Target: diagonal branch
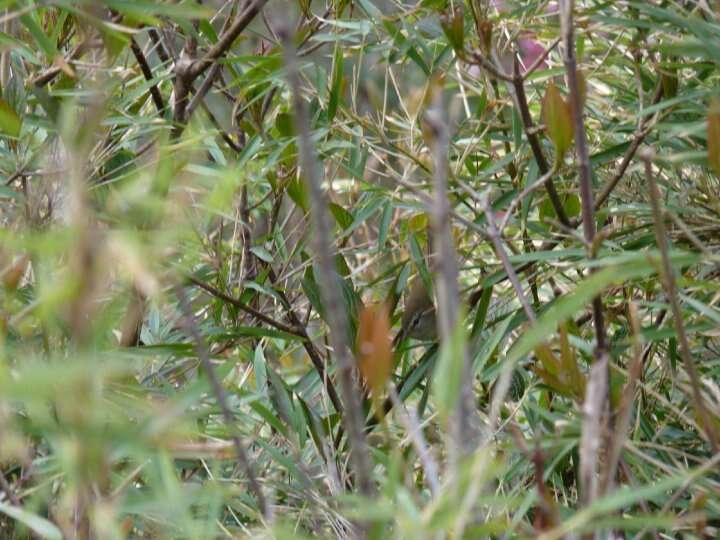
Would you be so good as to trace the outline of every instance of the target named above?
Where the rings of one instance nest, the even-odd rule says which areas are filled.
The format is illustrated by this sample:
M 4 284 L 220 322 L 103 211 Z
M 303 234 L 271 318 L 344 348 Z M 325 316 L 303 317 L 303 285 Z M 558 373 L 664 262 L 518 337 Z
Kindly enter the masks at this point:
M 566 226 L 570 226 L 570 223 L 565 212 L 562 202 L 552 179 L 550 172 L 550 168 L 544 155 L 542 149 L 536 130 L 531 117 L 524 86 L 524 81 L 519 71 L 519 63 L 517 57 L 514 58 L 514 75 L 512 80 L 512 84 L 514 91 L 516 104 L 522 120 L 524 131 L 530 145 L 539 170 L 545 179 L 544 184 L 554 210 L 560 222 Z
M 199 76 L 223 55 L 230 47 L 237 38 L 256 16 L 269 0 L 252 0 L 246 9 L 239 15 L 231 26 L 222 34 L 218 40 L 201 59 L 194 61 L 189 70 L 189 75 L 193 80 Z
M 603 189 L 595 201 L 595 210 L 598 210 L 608 198 L 623 177 L 633 158 L 639 147 L 651 131 L 650 121 L 650 117 L 646 116 L 640 124 L 630 145 L 623 156 L 623 158 L 615 174 Z M 662 82 L 658 82 L 656 90 L 651 103 L 653 105 L 659 103 L 663 95 L 663 89 Z
M 195 344 L 196 350 L 210 383 L 212 391 L 221 410 L 225 424 L 230 433 L 239 463 L 247 476 L 250 487 L 258 502 L 263 518 L 267 519 L 271 518 L 271 509 L 263 493 L 254 470 L 243 445 L 236 431 L 234 415 L 229 407 L 226 395 L 210 361 L 208 351 L 191 313 L 187 299 L 182 289 L 178 287 L 176 293 L 183 316 L 183 324 L 187 333 L 191 336 Z
M 130 42 L 130 47 L 138 63 L 145 78 L 148 82 L 153 80 L 153 76 L 152 71 L 142 50 L 135 39 L 131 37 Z M 152 83 L 150 87 L 150 92 L 154 103 L 159 113 L 162 114 L 165 108 L 164 100 L 156 84 Z
M 271 326 L 286 333 L 300 337 L 304 337 L 303 332 L 294 327 L 289 326 L 277 321 L 237 299 L 215 288 L 199 279 L 192 276 L 187 276 L 188 281 L 216 297 L 236 307 L 242 311 Z
M 660 195 L 656 181 L 652 171 L 652 151 L 647 150 L 641 157 L 645 163 L 645 175 L 649 186 L 651 206 L 655 224 L 656 240 L 661 254 L 662 270 L 662 283 L 669 301 L 676 333 L 679 341 L 681 356 L 690 380 L 692 392 L 693 407 L 701 422 L 714 454 L 718 452 L 718 441 L 714 421 L 705 405 L 701 390 L 702 383 L 693 359 L 683 321 L 683 316 L 678 296 L 674 274 L 669 255 L 669 249 L 667 235 L 665 228 L 663 211 L 660 206 Z

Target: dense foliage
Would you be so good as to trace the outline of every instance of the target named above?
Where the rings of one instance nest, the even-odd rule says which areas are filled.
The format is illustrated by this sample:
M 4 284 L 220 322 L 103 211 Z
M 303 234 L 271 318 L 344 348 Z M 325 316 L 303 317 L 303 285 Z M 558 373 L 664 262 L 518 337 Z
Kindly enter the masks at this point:
M 720 7 L 706 0 L 418 0 L 51 0 L 1 0 L 0 24 L 0 535 L 4 538 L 589 538 L 716 538 L 720 529 L 719 271 L 720 225 Z

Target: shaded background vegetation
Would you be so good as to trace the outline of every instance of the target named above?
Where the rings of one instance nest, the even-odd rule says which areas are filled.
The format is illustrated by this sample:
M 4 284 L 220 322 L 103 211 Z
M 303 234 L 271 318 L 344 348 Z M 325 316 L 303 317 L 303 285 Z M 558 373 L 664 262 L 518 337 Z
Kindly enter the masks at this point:
M 714 1 L 379 0 L 3 1 L 0 19 L 0 481 L 2 538 L 346 538 L 716 538 L 720 522 L 717 436 L 720 425 L 718 270 L 720 142 L 720 17 Z

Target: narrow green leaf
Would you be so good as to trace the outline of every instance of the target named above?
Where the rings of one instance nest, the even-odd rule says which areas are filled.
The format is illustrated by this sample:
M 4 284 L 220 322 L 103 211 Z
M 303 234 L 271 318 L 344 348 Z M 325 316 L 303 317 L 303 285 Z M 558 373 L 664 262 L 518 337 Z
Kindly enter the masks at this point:
M 253 364 L 255 379 L 256 391 L 262 395 L 266 395 L 268 382 L 267 381 L 267 371 L 266 362 L 262 346 L 259 343 L 255 350 Z
M 0 502 L 0 511 L 15 520 L 23 524 L 37 533 L 44 538 L 52 540 L 62 540 L 63 536 L 60 530 L 51 522 L 37 515 L 31 513 L 21 508 L 8 504 L 4 502 Z
M 465 356 L 465 350 L 467 339 L 464 317 L 460 314 L 450 339 L 441 344 L 438 360 L 434 373 L 433 393 L 437 401 L 438 411 L 442 419 L 447 420 L 454 410 L 459 398 L 463 375 Z
M 333 72 L 328 107 L 328 124 L 332 123 L 337 111 L 338 106 L 342 97 L 342 90 L 344 78 L 344 65 L 343 48 L 339 40 L 335 47 L 333 66 Z

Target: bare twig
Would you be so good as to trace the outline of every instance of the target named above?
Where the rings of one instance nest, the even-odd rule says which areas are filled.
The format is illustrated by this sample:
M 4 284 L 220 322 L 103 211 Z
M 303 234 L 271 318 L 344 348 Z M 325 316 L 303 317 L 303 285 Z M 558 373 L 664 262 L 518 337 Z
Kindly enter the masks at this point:
M 22 506 L 20 501 L 15 492 L 13 488 L 7 480 L 3 472 L 0 470 L 0 488 L 5 494 L 10 503 L 19 508 Z
M 520 283 L 517 274 L 514 270 L 502 243 L 502 239 L 496 225 L 489 197 L 486 196 L 484 206 L 488 227 L 488 232 L 496 253 L 521 304 L 528 320 L 533 324 L 536 320 L 536 315 Z M 507 362 L 501 372 L 494 389 L 489 411 L 488 427 L 487 432 L 488 436 L 484 442 L 487 443 L 493 435 L 500 413 L 501 407 L 509 390 L 514 366 Z
M 153 80 L 153 76 L 152 71 L 142 50 L 135 39 L 131 37 L 130 44 L 131 49 L 145 78 L 148 82 Z M 165 111 L 165 106 L 163 98 L 156 84 L 152 83 L 150 87 L 150 93 L 154 103 L 159 113 L 161 114 Z
M 649 188 L 651 205 L 655 224 L 656 239 L 661 256 L 662 270 L 662 283 L 669 301 L 680 349 L 681 356 L 690 380 L 692 394 L 693 406 L 714 453 L 718 452 L 718 440 L 712 418 L 705 405 L 701 390 L 702 384 L 693 359 L 683 321 L 683 315 L 678 297 L 674 274 L 669 255 L 669 248 L 662 210 L 660 206 L 660 193 L 652 169 L 653 154 L 651 150 L 642 151 L 641 157 L 645 163 L 645 175 Z
M 627 432 L 630 422 L 637 382 L 642 372 L 643 364 L 643 357 L 641 343 L 640 325 L 636 305 L 631 301 L 627 309 L 631 325 L 633 344 L 633 355 L 626 384 L 623 393 L 610 439 L 606 462 L 600 487 L 600 494 L 606 494 L 612 490 L 622 449 L 627 436 Z
M 327 372 L 326 366 L 322 356 L 313 343 L 308 333 L 305 325 L 301 320 L 287 297 L 285 292 L 279 288 L 275 289 L 284 306 L 289 320 L 304 337 L 303 345 L 327 391 L 330 400 L 338 413 L 342 414 L 344 409 L 336 389 Z M 277 284 L 277 277 L 273 269 L 268 264 L 268 276 L 273 284 Z
M 200 103 L 203 103 L 205 97 L 220 73 L 221 65 L 219 62 L 215 61 L 210 69 L 210 71 L 205 78 L 190 102 L 187 109 L 186 114 L 188 120 L 191 116 Z M 237 5 L 236 0 L 231 7 L 230 12 L 227 17 L 220 32 L 221 35 L 226 34 L 230 25 L 234 18 Z
M 524 80 L 519 71 L 519 61 L 515 56 L 513 66 L 513 77 L 511 82 L 514 92 L 516 105 L 521 117 L 524 131 L 529 143 L 539 170 L 545 180 L 543 181 L 554 210 L 560 222 L 568 227 L 570 223 L 564 210 L 562 202 L 552 179 L 551 169 L 548 164 L 542 151 L 541 145 L 531 117 L 524 86 Z
M 501 235 L 509 220 L 517 206 L 530 194 L 544 186 L 548 177 L 552 176 L 554 171 L 548 171 L 546 174 L 539 178 L 532 184 L 526 187 L 512 200 L 510 205 L 507 209 L 503 218 L 497 228 L 500 235 Z
M 391 385 L 389 388 L 389 398 L 398 414 L 398 416 L 408 432 L 408 436 L 413 445 L 422 465 L 425 475 L 424 475 L 432 494 L 437 495 L 440 489 L 440 484 L 438 474 L 438 467 L 426 443 L 420 423 L 414 412 L 407 409 L 402 402 L 395 388 Z
M 457 258 L 454 246 L 450 222 L 450 203 L 448 197 L 448 166 L 449 136 L 442 93 L 438 91 L 433 100 L 433 105 L 426 115 L 426 121 L 432 131 L 435 192 L 431 215 L 431 221 L 438 274 L 436 281 L 436 292 L 438 300 L 437 317 L 438 331 L 442 343 L 446 343 L 451 340 L 458 321 L 460 310 Z M 461 384 L 453 426 L 455 445 L 461 456 L 470 452 L 474 441 L 475 426 L 473 420 L 475 413 L 472 384 L 473 380 L 472 367 L 466 348 L 463 348 L 463 367 Z
M 259 320 L 268 324 L 273 327 L 286 333 L 300 337 L 304 337 L 304 333 L 297 328 L 289 326 L 276 320 L 249 306 L 243 302 L 215 288 L 199 279 L 192 276 L 187 276 L 188 281 L 199 287 L 214 296 L 234 306 Z
M 46 85 L 50 82 L 63 71 L 61 65 L 53 65 L 30 80 L 30 84 L 39 87 Z M 74 60 L 78 59 L 83 54 L 90 48 L 91 44 L 89 41 L 84 41 L 72 48 L 63 62 L 67 65 Z
M 236 452 L 238 461 L 247 476 L 250 487 L 258 502 L 263 518 L 267 520 L 271 519 L 271 509 L 264 495 L 243 445 L 237 433 L 234 416 L 228 405 L 226 395 L 210 361 L 207 348 L 194 320 L 185 293 L 181 288 L 177 287 L 176 292 L 182 312 L 185 329 L 195 342 L 196 351 L 208 378 L 213 393 L 223 416 L 224 421 L 229 432 Z
M 288 81 L 291 90 L 295 116 L 295 128 L 297 133 L 300 161 L 311 202 L 311 218 L 314 229 L 315 250 L 319 279 L 325 285 L 320 289 L 330 327 L 330 341 L 337 360 L 337 369 L 344 406 L 343 419 L 351 446 L 351 457 L 356 478 L 361 493 L 369 496 L 375 492 L 372 476 L 372 464 L 366 443 L 360 391 L 354 374 L 355 368 L 348 341 L 348 320 L 331 245 L 331 227 L 327 207 L 326 196 L 321 187 L 321 173 L 312 144 L 307 106 L 301 92 L 297 55 L 287 21 L 279 21 L 277 32 L 283 41 Z
M 686 474 L 683 483 L 666 502 L 660 512 L 662 514 L 668 513 L 673 506 L 693 483 L 698 479 L 706 475 L 720 464 L 720 453 L 715 453 L 707 462 Z M 639 540 L 644 537 L 649 528 L 645 528 L 632 538 L 635 540 Z
M 535 322 L 536 316 L 532 307 L 524 291 L 516 273 L 502 243 L 502 240 L 493 215 L 493 211 L 489 202 L 489 198 L 486 196 L 484 207 L 488 226 L 488 235 L 492 242 L 496 253 L 520 302 L 527 317 L 530 322 Z
M 486 71 L 493 77 L 500 80 L 511 83 L 513 82 L 513 76 L 503 72 L 502 69 L 495 65 L 494 63 L 478 52 L 473 52 L 470 57 L 472 61 Z
M 581 444 L 580 482 L 582 503 L 586 505 L 591 504 L 598 495 L 597 474 L 598 461 L 601 444 L 605 434 L 603 429 L 610 418 L 609 414 L 610 402 L 608 388 L 610 362 L 606 346 L 602 300 L 599 295 L 593 299 L 592 308 L 596 339 L 594 364 L 591 366 L 583 409 Z M 575 51 L 573 18 L 574 0 L 563 0 L 560 4 L 562 33 L 564 45 L 564 61 L 567 78 L 575 142 L 582 212 L 584 238 L 589 251 L 588 256 L 593 259 L 596 231 L 592 188 L 591 167 L 583 114 L 583 102 L 580 90 Z
M 615 174 L 603 189 L 596 199 L 594 206 L 596 211 L 600 208 L 608 198 L 623 177 L 641 143 L 642 143 L 650 132 L 652 127 L 649 116 L 646 116 L 641 122 L 630 145 L 626 151 L 620 164 Z M 663 94 L 663 87 L 661 82 L 659 82 L 652 100 L 653 105 L 659 103 Z
M 585 240 L 588 246 L 594 246 L 596 233 L 592 186 L 591 167 L 582 108 L 583 104 L 580 91 L 575 52 L 573 18 L 574 0 L 564 0 L 561 4 L 561 16 L 565 51 L 564 60 L 567 76 L 571 111 L 574 129 L 583 220 L 583 229 Z M 598 358 L 606 347 L 602 303 L 599 296 L 593 300 L 593 315 L 596 337 L 596 354 Z
M 526 69 L 522 76 L 524 80 L 527 80 L 530 75 L 544 62 L 549 55 L 557 46 L 560 42 L 562 38 L 556 38 L 544 51 L 540 56 L 536 58 L 534 62 L 528 67 Z
M 243 12 L 239 14 L 233 23 L 219 38 L 217 42 L 213 45 L 201 59 L 194 61 L 189 71 L 193 80 L 199 76 L 223 55 L 230 47 L 237 38 L 256 16 L 268 0 L 252 0 Z
M 174 103 L 174 121 L 176 122 L 175 137 L 179 136 L 189 117 L 189 107 L 188 96 L 195 80 L 211 66 L 215 64 L 219 59 L 231 46 L 240 34 L 252 21 L 268 0 L 252 0 L 211 48 L 199 59 L 193 58 L 196 47 L 192 38 L 188 39 L 182 55 L 176 62 L 175 66 Z M 207 92 L 214 78 L 208 78 Z

